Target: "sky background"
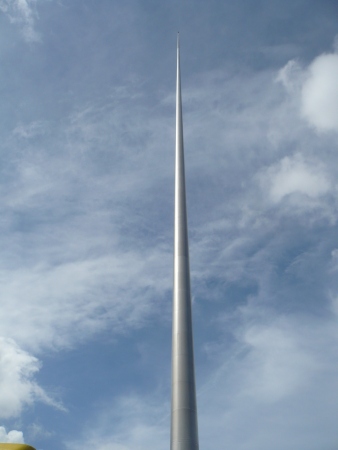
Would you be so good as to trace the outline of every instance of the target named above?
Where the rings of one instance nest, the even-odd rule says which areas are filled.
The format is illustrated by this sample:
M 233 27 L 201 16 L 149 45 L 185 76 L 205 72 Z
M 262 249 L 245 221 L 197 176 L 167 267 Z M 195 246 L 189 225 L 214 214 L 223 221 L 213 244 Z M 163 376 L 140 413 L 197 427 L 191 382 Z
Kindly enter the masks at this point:
M 176 33 L 180 30 L 184 125 L 200 444 L 202 450 L 337 450 L 338 444 L 338 9 L 337 0 L 167 0 L 0 0 L 0 442 L 28 442 L 39 450 L 140 450 L 169 449 L 173 219 Z

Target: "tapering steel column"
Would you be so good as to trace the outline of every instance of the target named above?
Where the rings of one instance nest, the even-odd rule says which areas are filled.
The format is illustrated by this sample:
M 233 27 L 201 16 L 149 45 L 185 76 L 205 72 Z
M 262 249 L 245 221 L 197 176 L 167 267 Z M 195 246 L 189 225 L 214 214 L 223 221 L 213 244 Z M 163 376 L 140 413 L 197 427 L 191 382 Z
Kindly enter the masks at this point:
M 173 308 L 172 351 L 172 398 L 171 433 L 171 450 L 198 450 L 199 446 L 198 441 L 197 409 L 196 400 L 193 346 L 193 339 L 191 305 L 190 280 L 188 237 L 185 183 L 183 132 L 180 75 L 180 69 L 179 36 L 177 43 L 177 70 L 176 103 L 176 153 L 175 176 L 175 226 L 174 249 L 174 275 Z

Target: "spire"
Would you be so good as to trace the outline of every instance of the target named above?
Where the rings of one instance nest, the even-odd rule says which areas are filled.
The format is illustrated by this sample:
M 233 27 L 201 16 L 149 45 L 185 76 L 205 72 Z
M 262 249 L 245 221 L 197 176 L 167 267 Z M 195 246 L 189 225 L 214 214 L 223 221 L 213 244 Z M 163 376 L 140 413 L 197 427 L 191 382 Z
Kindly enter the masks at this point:
M 199 446 L 198 441 L 197 411 L 195 385 L 191 304 L 189 258 L 188 235 L 186 203 L 184 159 L 183 130 L 181 92 L 179 35 L 178 33 L 177 44 L 177 74 L 176 97 L 176 152 L 175 175 L 175 226 L 174 249 L 174 274 L 173 307 L 172 352 L 172 401 L 171 424 L 171 450 L 198 450 Z

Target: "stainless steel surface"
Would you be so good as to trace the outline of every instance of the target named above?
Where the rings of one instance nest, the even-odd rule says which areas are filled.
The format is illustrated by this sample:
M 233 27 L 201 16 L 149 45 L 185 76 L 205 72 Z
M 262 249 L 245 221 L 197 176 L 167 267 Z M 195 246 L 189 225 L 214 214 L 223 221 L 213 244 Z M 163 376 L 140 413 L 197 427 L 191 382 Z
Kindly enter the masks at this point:
M 174 276 L 173 309 L 172 352 L 172 402 L 171 425 L 171 450 L 198 450 L 199 446 L 198 441 L 197 409 L 196 400 L 193 345 L 190 280 L 188 237 L 186 203 L 184 157 L 182 111 L 180 77 L 180 61 L 179 38 L 177 44 L 176 129 L 176 153 L 175 176 L 175 227 L 174 250 Z

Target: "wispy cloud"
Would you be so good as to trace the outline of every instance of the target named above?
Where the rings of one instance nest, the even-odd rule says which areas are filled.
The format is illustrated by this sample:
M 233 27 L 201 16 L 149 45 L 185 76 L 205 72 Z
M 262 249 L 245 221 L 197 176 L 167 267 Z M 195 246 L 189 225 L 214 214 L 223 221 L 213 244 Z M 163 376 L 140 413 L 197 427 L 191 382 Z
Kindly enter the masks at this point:
M 53 436 L 53 433 L 47 430 L 42 426 L 38 423 L 34 422 L 27 427 L 28 431 L 28 437 L 30 441 L 38 439 L 42 439 L 47 438 Z
M 169 440 L 169 416 L 168 412 L 169 406 L 168 402 L 163 403 L 163 399 L 158 398 L 146 399 L 141 396 L 133 395 L 125 397 L 121 397 L 115 401 L 112 408 L 105 407 L 92 418 L 92 422 L 83 430 L 83 434 L 78 439 L 66 442 L 66 447 L 70 450 L 75 450 L 80 449 L 85 441 L 89 445 L 101 450 L 130 450 L 136 447 L 141 450 L 145 450 L 151 448 L 155 448 L 163 449 L 167 448 Z
M 7 15 L 12 23 L 19 26 L 26 41 L 31 43 L 32 42 L 36 42 L 40 40 L 40 37 L 38 33 L 35 28 L 35 23 L 37 18 L 36 5 L 37 0 L 0 0 L 0 10 Z
M 8 145 L 13 151 L 3 167 L 7 180 L 0 188 L 3 196 L 1 225 L 5 248 L 0 264 L 2 311 L 0 326 L 1 334 L 11 341 L 19 354 L 28 357 L 30 383 L 26 382 L 28 392 L 12 389 L 17 403 L 10 408 L 7 416 L 19 414 L 23 406 L 41 400 L 48 404 L 48 397 L 33 379 L 39 369 L 38 361 L 30 352 L 43 356 L 45 350 L 57 351 L 77 345 L 110 326 L 113 336 L 124 334 L 143 325 L 147 319 L 158 315 L 161 304 L 159 300 L 165 297 L 171 282 L 171 255 L 165 238 L 157 233 L 158 221 L 146 216 L 142 210 L 154 200 L 147 195 L 151 182 L 143 176 L 148 154 L 156 147 L 159 137 L 150 132 L 147 115 L 144 123 L 139 123 L 144 114 L 138 111 L 129 121 L 129 125 L 122 124 L 130 105 L 115 109 L 93 106 L 70 116 L 68 123 L 59 130 L 56 149 L 52 153 L 45 145 L 51 130 L 45 123 L 21 125 L 14 130 Z M 143 143 L 144 147 L 134 154 L 130 153 L 130 141 Z M 158 185 L 167 174 L 155 171 Z M 21 373 L 20 359 L 13 359 L 13 366 Z M 162 158 L 157 149 L 156 162 Z M 116 128 L 112 140 L 110 128 Z
M 2 232 L 6 237 L 6 258 L 0 261 L 0 276 L 4 282 L 2 286 L 3 310 L 7 318 L 0 325 L 3 335 L 12 337 L 27 348 L 36 351 L 47 347 L 57 349 L 69 346 L 103 329 L 111 322 L 116 332 L 139 326 L 152 309 L 155 314 L 158 308 L 154 303 L 155 296 L 163 295 L 170 286 L 170 272 L 166 269 L 172 258 L 165 237 L 158 234 L 159 218 L 154 208 L 155 220 L 145 214 L 143 209 L 154 202 L 154 197 L 149 197 L 148 192 L 153 182 L 166 192 L 170 188 L 161 186 L 162 180 L 168 176 L 167 167 L 162 172 L 155 169 L 162 157 L 158 149 L 159 132 L 150 132 L 149 118 L 136 103 L 134 115 L 130 115 L 130 105 L 133 101 L 129 96 L 117 94 L 109 105 L 93 105 L 71 115 L 66 125 L 52 132 L 58 132 L 56 148 L 51 151 L 47 147 L 51 125 L 33 123 L 16 127 L 9 145 L 13 152 L 13 159 L 6 165 L 7 182 L 2 184 Z M 130 150 L 130 142 L 142 146 L 135 153 Z M 155 199 L 156 206 L 160 201 L 159 194 Z M 150 168 L 153 177 L 146 177 Z M 153 153 L 153 159 L 149 160 L 149 153 Z
M 229 445 L 241 449 L 271 447 L 271 439 L 290 423 L 280 421 L 289 407 L 305 418 L 299 427 L 310 426 L 315 419 L 295 403 L 313 404 L 316 398 L 324 405 L 327 392 L 315 387 L 316 376 L 334 386 L 335 364 L 329 364 L 330 352 L 321 357 L 320 347 L 333 346 L 336 338 L 332 333 L 333 318 L 315 321 L 310 314 L 300 318 L 286 315 L 288 309 L 303 311 L 309 306 L 302 299 L 329 305 L 327 291 L 337 292 L 332 279 L 327 276 L 331 251 L 336 248 L 331 231 L 337 219 L 336 185 L 336 156 L 332 150 L 333 138 L 316 134 L 301 117 L 301 90 L 303 81 L 297 82 L 299 74 L 294 67 L 285 71 L 283 80 L 289 87 L 287 94 L 276 81 L 277 73 L 271 70 L 237 75 L 227 69 L 202 75 L 184 90 L 187 176 L 193 280 L 196 309 L 215 300 L 203 323 L 218 335 L 206 345 L 213 352 L 215 374 L 209 373 L 200 393 L 202 440 L 219 445 L 226 427 Z M 0 266 L 2 309 L 0 331 L 26 358 L 29 372 L 28 394 L 24 390 L 11 414 L 16 414 L 26 404 L 39 400 L 46 401 L 34 380 L 40 365 L 33 353 L 43 360 L 44 353 L 73 347 L 110 327 L 112 336 L 129 333 L 153 318 L 163 320 L 161 299 L 166 298 L 171 286 L 172 195 L 173 167 L 173 96 L 165 96 L 146 108 L 140 89 L 126 86 L 114 91 L 111 96 L 78 108 L 58 123 L 38 121 L 16 125 L 7 144 L 10 150 L 3 166 L 1 217 L 2 255 Z M 97 447 L 119 449 L 161 447 L 167 440 L 168 410 L 162 396 L 147 407 L 149 397 L 124 396 L 111 402 L 122 417 L 112 432 L 109 428 L 117 421 L 115 412 L 105 407 L 98 422 L 89 423 L 79 441 L 68 445 L 77 449 L 86 441 Z M 302 282 L 309 273 L 319 281 L 308 297 Z M 243 437 L 243 417 L 256 425 L 247 432 L 251 439 Z M 323 336 L 316 347 L 309 330 L 312 319 L 316 337 Z M 264 436 L 271 415 L 278 423 Z M 215 303 L 223 311 L 215 328 Z M 224 318 L 225 313 L 237 324 L 235 331 Z M 220 331 L 226 327 L 231 335 L 230 344 Z M 327 437 L 332 440 L 332 426 L 327 422 Z M 12 363 L 20 374 L 21 358 Z M 204 393 L 209 390 L 212 405 L 208 405 Z M 313 395 L 306 400 L 305 390 L 313 388 Z M 290 441 L 284 440 L 284 447 L 292 448 Z M 291 89 L 291 77 L 297 78 Z M 300 433 L 294 432 L 295 443 Z
M 236 445 L 240 450 L 253 449 L 284 448 L 334 448 L 336 435 L 332 419 L 338 412 L 334 401 L 327 401 L 336 386 L 336 376 L 338 368 L 333 356 L 334 349 L 337 344 L 336 317 L 332 315 L 328 318 L 317 321 L 313 317 L 280 315 L 261 307 L 254 301 L 240 311 L 236 325 L 236 340 L 234 344 L 227 341 L 217 355 L 224 363 L 202 389 L 200 396 L 201 430 L 202 443 L 213 442 L 215 447 L 221 438 L 224 446 Z M 226 321 L 226 329 L 235 329 L 231 327 L 231 321 Z M 302 431 L 308 430 L 306 438 Z M 222 352 L 226 353 L 226 358 L 222 357 Z M 323 352 L 323 347 L 329 351 Z
M 34 377 L 39 370 L 41 365 L 37 358 L 20 348 L 12 339 L 4 338 L 0 338 L 0 356 L 1 366 L 0 403 L 0 419 L 6 419 L 12 417 L 18 416 L 26 405 L 30 405 L 37 401 L 41 401 L 50 405 L 62 408 L 60 404 L 51 399 L 41 387 L 35 382 Z M 7 439 L 12 439 L 13 433 Z
M 15 127 L 14 131 L 13 129 L 13 134 L 20 137 L 24 139 L 29 139 L 33 138 L 38 135 L 44 133 L 46 128 L 46 123 L 42 121 L 36 121 L 25 125 L 21 124 Z

